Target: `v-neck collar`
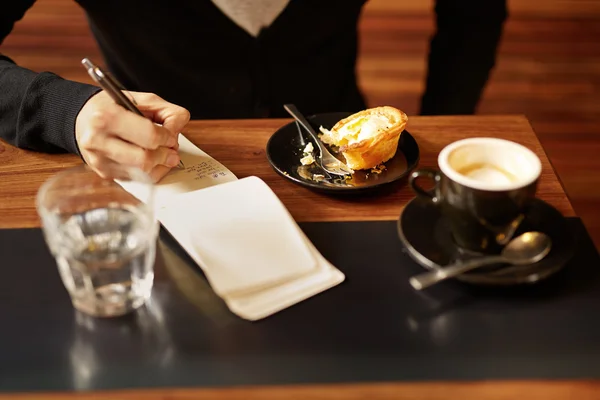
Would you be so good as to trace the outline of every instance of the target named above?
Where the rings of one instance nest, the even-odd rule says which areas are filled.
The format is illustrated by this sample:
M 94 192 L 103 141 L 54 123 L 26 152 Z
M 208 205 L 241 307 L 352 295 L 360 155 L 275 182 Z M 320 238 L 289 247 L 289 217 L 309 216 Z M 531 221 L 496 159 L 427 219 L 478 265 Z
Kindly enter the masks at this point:
M 253 38 L 257 38 L 263 29 L 267 29 L 274 24 L 277 19 L 281 16 L 289 5 L 292 0 L 211 0 L 212 4 L 226 17 L 237 26 Z

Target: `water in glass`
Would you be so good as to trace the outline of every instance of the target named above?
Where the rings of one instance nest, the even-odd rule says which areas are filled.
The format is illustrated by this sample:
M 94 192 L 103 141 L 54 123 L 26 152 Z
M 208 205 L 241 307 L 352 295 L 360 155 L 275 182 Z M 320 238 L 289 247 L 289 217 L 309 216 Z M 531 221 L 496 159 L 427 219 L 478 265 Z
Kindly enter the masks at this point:
M 137 208 L 123 206 L 92 209 L 69 217 L 58 229 L 54 250 L 61 278 L 70 294 L 75 307 L 89 314 L 101 316 L 113 316 L 127 313 L 143 304 L 150 296 L 153 283 L 153 265 L 155 257 L 155 236 L 153 230 L 153 221 Z

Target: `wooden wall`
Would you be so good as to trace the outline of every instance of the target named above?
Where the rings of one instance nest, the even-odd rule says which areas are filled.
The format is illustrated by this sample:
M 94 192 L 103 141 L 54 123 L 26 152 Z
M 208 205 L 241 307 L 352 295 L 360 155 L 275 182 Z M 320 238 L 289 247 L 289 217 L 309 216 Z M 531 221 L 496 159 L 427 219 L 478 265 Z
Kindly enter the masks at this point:
M 582 216 L 596 243 L 600 245 L 600 215 L 595 211 L 600 204 L 600 136 L 600 0 L 509 0 L 510 18 L 506 25 L 497 66 L 493 73 L 478 112 L 484 114 L 524 114 L 529 118 L 557 171 L 578 214 Z M 417 112 L 425 75 L 425 60 L 429 40 L 434 28 L 431 0 L 369 0 L 361 24 L 361 57 L 359 67 L 360 82 L 371 104 L 392 104 L 404 110 L 410 115 Z M 4 43 L 2 50 L 21 64 L 34 70 L 52 70 L 67 78 L 90 82 L 79 62 L 84 55 L 99 59 L 95 44 L 89 34 L 83 14 L 73 0 L 38 0 Z
M 596 211 L 600 204 L 600 152 L 600 0 L 508 0 L 510 17 L 507 22 L 499 52 L 498 64 L 494 70 L 478 111 L 482 114 L 526 114 L 542 142 L 577 212 L 583 219 L 598 245 L 600 244 L 600 214 Z M 363 56 L 360 65 L 360 78 L 372 104 L 390 103 L 404 108 L 409 114 L 417 111 L 425 74 L 425 54 L 434 26 L 432 11 L 433 1 L 401 0 L 371 0 L 365 11 L 362 23 Z

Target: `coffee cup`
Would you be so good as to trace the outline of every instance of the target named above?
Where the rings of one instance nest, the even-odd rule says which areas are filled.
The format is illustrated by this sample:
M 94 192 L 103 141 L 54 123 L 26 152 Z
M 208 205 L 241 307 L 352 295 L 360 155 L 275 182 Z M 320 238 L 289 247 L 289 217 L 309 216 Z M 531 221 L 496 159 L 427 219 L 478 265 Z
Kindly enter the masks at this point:
M 498 253 L 513 237 L 535 196 L 541 171 L 541 162 L 535 153 L 523 145 L 507 140 L 495 138 L 478 137 L 459 140 L 448 145 L 438 154 L 438 170 L 422 169 L 413 172 L 409 178 L 409 183 L 418 196 L 428 199 L 438 207 L 454 238 L 455 244 L 466 250 L 485 253 Z M 426 177 L 435 181 L 432 189 L 425 189 L 416 182 L 418 177 Z

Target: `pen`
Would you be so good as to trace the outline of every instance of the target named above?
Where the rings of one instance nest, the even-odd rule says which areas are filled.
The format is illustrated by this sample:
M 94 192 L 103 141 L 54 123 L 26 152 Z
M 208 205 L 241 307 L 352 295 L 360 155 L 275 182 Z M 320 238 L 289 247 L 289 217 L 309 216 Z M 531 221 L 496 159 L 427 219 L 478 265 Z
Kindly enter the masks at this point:
M 121 91 L 124 90 L 118 82 L 111 75 L 92 63 L 88 58 L 84 58 L 81 62 L 86 69 L 91 78 L 101 86 L 117 104 L 134 113 L 143 117 L 145 117 L 143 113 L 137 108 L 133 101 Z M 183 163 L 180 159 L 179 166 L 181 168 L 185 168 Z

